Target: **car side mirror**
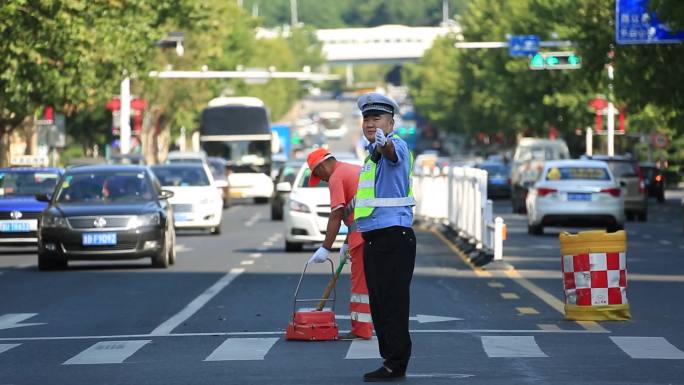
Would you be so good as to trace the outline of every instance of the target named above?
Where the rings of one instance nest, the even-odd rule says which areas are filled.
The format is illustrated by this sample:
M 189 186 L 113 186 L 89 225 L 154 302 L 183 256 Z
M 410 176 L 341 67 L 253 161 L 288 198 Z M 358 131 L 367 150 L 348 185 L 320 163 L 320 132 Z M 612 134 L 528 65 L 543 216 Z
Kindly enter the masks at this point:
M 162 190 L 158 197 L 160 199 L 165 200 L 170 198 L 174 196 L 174 192 L 173 192 L 169 190 Z
M 292 191 L 292 186 L 290 182 L 281 182 L 276 185 L 276 191 L 279 192 L 283 193 L 287 193 Z
M 35 197 L 36 200 L 42 202 L 50 202 L 51 200 L 51 195 L 49 194 L 36 194 Z
M 228 180 L 220 179 L 218 180 L 214 180 L 214 183 L 217 188 L 225 188 L 229 186 Z

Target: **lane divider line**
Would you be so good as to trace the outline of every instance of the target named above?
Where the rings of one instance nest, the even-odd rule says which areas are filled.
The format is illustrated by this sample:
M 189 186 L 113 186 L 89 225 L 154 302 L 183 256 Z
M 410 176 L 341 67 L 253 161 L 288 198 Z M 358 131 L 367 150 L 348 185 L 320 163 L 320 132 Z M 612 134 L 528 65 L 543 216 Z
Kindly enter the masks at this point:
M 244 260 L 239 263 L 242 265 L 252 265 L 254 264 L 254 260 Z
M 541 330 L 552 331 L 560 331 L 561 329 L 558 325 L 554 324 L 538 324 L 538 325 Z
M 194 299 L 179 312 L 161 324 L 150 333 L 151 336 L 163 335 L 167 335 L 174 329 L 191 317 L 223 289 L 233 281 L 237 277 L 245 271 L 243 268 L 233 268 L 210 287 Z
M 497 281 L 491 281 L 493 282 L 488 282 L 487 285 L 492 288 L 504 288 L 505 286 L 505 285 Z
M 503 292 L 505 293 L 500 293 L 500 295 L 503 299 L 512 300 L 516 300 L 521 298 L 515 293 L 509 292 Z
M 248 256 L 251 258 L 259 258 L 264 254 L 260 253 L 252 253 Z
M 536 315 L 540 313 L 535 309 L 532 307 L 516 307 L 516 309 L 520 315 Z

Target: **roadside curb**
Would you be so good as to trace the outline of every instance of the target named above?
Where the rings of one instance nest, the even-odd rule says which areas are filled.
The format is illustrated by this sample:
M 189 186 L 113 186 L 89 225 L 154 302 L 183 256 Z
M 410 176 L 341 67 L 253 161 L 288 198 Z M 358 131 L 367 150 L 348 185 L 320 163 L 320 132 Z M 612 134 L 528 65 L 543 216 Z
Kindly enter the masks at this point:
M 468 265 L 474 270 L 483 271 L 502 271 L 515 270 L 514 266 L 506 262 L 493 260 L 493 254 L 477 248 L 475 244 L 459 236 L 458 232 L 449 226 L 442 223 L 428 221 L 416 220 L 413 224 L 420 229 L 437 234 L 452 247 L 453 251 Z

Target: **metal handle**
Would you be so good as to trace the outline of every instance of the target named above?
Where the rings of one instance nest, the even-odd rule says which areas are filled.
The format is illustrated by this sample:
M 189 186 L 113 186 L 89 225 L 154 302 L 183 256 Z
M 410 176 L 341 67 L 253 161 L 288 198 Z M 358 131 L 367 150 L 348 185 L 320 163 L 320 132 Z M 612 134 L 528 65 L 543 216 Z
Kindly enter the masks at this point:
M 297 285 L 294 294 L 293 309 L 292 316 L 294 320 L 294 314 L 296 311 L 296 304 L 299 302 L 315 302 L 323 300 L 323 298 L 313 299 L 307 299 L 297 300 L 300 288 L 302 282 L 308 266 L 308 262 L 305 262 L 303 270 Z M 336 297 L 336 289 L 334 286 L 333 289 L 332 298 L 326 300 L 332 302 L 332 307 L 334 311 Z M 334 265 L 333 261 L 329 258 L 326 259 L 330 263 L 331 271 L 331 275 L 334 276 Z

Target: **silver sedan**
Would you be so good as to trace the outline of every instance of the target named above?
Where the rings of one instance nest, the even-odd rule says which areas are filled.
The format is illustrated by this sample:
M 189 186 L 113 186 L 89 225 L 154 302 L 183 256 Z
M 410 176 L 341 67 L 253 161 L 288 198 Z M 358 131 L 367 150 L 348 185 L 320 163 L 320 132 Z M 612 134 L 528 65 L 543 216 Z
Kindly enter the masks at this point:
M 611 231 L 622 229 L 625 221 L 623 188 L 615 178 L 605 162 L 590 160 L 562 160 L 547 162 L 538 179 L 530 190 L 526 200 L 529 234 L 543 235 L 543 227 L 548 226 L 604 227 Z

